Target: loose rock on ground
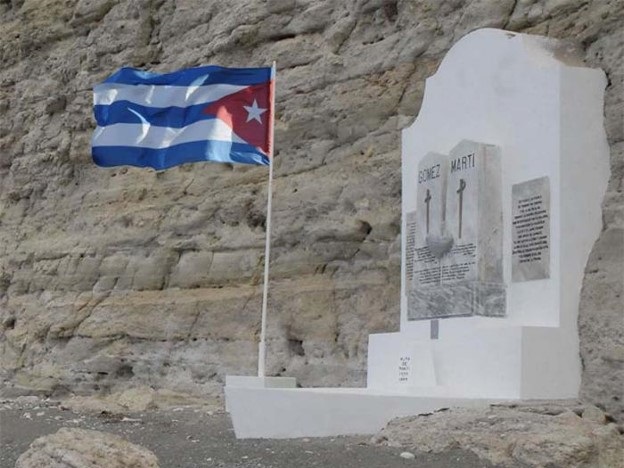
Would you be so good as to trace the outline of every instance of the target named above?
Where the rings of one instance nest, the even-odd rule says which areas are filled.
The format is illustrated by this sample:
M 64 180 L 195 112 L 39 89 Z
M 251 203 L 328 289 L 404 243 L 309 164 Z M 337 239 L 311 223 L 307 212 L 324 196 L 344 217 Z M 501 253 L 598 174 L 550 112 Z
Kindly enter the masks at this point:
M 150 451 L 127 441 L 116 435 L 97 431 L 74 428 L 63 428 L 54 434 L 36 439 L 25 453 L 20 456 L 16 463 L 15 468 L 138 468 L 159 468 L 157 457 Z
M 500 466 L 517 466 L 575 468 L 624 468 L 624 438 L 611 417 L 596 407 L 572 403 L 568 405 L 546 402 L 542 404 L 532 403 L 500 405 L 483 408 L 459 408 L 440 411 L 431 414 L 396 419 L 373 438 L 373 443 L 410 448 L 422 453 L 439 453 L 455 448 L 471 451 L 483 459 Z

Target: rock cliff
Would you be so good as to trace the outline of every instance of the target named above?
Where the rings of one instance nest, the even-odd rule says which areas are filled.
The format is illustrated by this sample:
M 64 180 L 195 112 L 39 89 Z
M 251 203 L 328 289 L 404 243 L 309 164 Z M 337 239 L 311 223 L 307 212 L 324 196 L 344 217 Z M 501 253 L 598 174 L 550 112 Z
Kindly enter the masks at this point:
M 0 387 L 5 395 L 36 393 L 58 396 L 121 391 L 139 385 L 197 394 L 218 393 L 226 373 L 254 373 L 259 328 L 267 182 L 267 168 L 208 164 L 188 165 L 159 173 L 132 168 L 100 169 L 90 160 L 92 86 L 124 64 L 159 71 L 210 63 L 228 66 L 258 66 L 278 62 L 273 248 L 269 305 L 269 375 L 295 375 L 303 386 L 364 384 L 368 333 L 398 329 L 400 253 L 400 130 L 418 114 L 425 78 L 433 73 L 446 50 L 465 33 L 484 26 L 577 40 L 586 52 L 586 63 L 607 71 L 606 122 L 612 157 L 612 176 L 603 207 L 604 229 L 588 263 L 579 320 L 583 366 L 582 396 L 624 418 L 624 325 L 622 301 L 624 267 L 624 5 L 618 0 L 264 0 L 0 0 Z

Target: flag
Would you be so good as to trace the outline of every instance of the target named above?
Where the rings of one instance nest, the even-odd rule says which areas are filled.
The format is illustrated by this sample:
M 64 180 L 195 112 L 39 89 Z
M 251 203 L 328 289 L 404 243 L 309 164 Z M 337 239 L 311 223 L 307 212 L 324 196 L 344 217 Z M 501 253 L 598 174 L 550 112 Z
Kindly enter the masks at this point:
M 153 73 L 132 68 L 122 68 L 103 82 L 94 87 L 94 113 L 97 124 L 92 140 L 92 158 L 97 165 L 107 167 L 126 165 L 152 168 L 160 170 L 184 163 L 204 161 L 268 165 L 271 156 L 274 76 L 274 68 L 227 68 L 215 66 L 204 66 L 163 74 Z

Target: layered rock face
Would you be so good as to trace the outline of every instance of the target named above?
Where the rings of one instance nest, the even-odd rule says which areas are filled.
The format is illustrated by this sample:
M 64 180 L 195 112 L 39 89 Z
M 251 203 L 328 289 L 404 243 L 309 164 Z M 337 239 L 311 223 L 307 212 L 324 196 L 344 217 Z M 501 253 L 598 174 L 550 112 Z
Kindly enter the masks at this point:
M 222 0 L 0 0 L 0 385 L 4 394 L 35 393 L 62 396 L 68 393 L 114 392 L 141 385 L 199 394 L 219 392 L 225 373 L 254 373 L 257 357 L 268 172 L 266 168 L 209 164 L 186 165 L 159 173 L 134 168 L 100 169 L 91 162 L 89 141 L 93 127 L 91 86 L 125 64 L 161 72 L 208 63 L 230 66 L 261 66 L 277 60 L 278 76 L 273 234 L 269 310 L 268 374 L 296 376 L 303 386 L 364 385 L 368 334 L 398 329 L 400 276 L 400 130 L 417 115 L 425 81 L 455 40 L 478 27 L 492 27 L 578 40 L 586 51 L 586 62 L 609 73 L 605 119 L 612 152 L 612 177 L 604 204 L 604 229 L 588 265 L 580 316 L 581 351 L 584 365 L 583 396 L 618 415 L 624 407 L 624 321 L 622 315 L 624 268 L 624 7 L 619 0 L 424 0 L 420 1 Z

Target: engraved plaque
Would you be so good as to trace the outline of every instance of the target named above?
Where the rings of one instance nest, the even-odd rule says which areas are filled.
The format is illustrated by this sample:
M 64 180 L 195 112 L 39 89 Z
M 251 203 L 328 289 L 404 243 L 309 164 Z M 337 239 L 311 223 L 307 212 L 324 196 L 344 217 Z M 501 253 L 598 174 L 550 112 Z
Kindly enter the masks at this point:
M 409 291 L 430 285 L 438 285 L 440 281 L 440 265 L 439 258 L 431 250 L 428 240 L 434 237 L 438 237 L 442 234 L 445 205 L 447 166 L 447 156 L 436 153 L 428 153 L 420 162 L 418 170 L 417 191 L 417 209 L 415 214 L 414 247 L 411 273 L 412 278 L 409 284 Z
M 408 296 L 412 286 L 414 267 L 414 259 L 416 242 L 417 218 L 416 212 L 414 211 L 406 213 L 406 220 L 405 224 L 406 232 L 406 244 L 405 248 L 406 252 L 405 261 L 405 283 L 406 285 L 405 292 Z
M 423 269 L 420 278 L 416 277 L 416 269 L 412 288 L 408 297 L 408 319 L 412 320 L 477 315 L 497 317 L 505 315 L 506 295 L 502 272 L 502 207 L 500 151 L 497 147 L 470 141 L 463 141 L 452 150 L 446 164 L 444 203 L 440 225 L 433 231 L 430 223 L 423 250 L 430 269 Z M 419 227 L 416 232 L 422 232 L 423 214 L 418 217 Z M 422 208 L 419 197 L 419 208 L 422 214 Z
M 513 185 L 512 190 L 512 282 L 518 282 L 550 278 L 550 190 L 548 177 L 540 178 Z

